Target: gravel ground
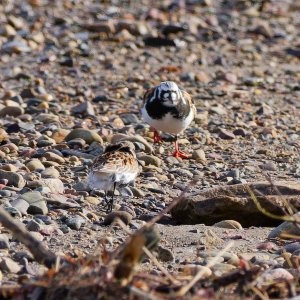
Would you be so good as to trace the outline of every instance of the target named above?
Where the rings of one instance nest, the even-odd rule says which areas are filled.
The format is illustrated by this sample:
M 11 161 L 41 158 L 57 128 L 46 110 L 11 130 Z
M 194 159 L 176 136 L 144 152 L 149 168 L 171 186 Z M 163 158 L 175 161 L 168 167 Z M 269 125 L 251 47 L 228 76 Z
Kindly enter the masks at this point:
M 264 181 L 268 175 L 272 180 L 297 183 L 300 173 L 299 147 L 300 135 L 299 119 L 300 75 L 300 7 L 296 1 L 280 0 L 255 2 L 238 0 L 230 1 L 106 1 L 49 1 L 43 0 L 13 1 L 6 0 L 0 3 L 0 204 L 12 215 L 25 224 L 32 233 L 52 250 L 67 253 L 99 251 L 99 241 L 108 237 L 108 247 L 113 249 L 127 237 L 124 231 L 116 226 L 108 227 L 105 212 L 101 204 L 104 193 L 91 191 L 86 183 L 89 168 L 95 156 L 101 154 L 108 143 L 128 139 L 135 143 L 137 155 L 144 165 L 134 187 L 127 187 L 117 192 L 117 203 L 114 210 L 121 214 L 130 229 L 135 230 L 168 205 L 173 197 L 179 195 L 194 176 L 198 176 L 199 182 L 190 188 L 191 195 L 209 188 Z M 175 219 L 169 214 L 157 225 L 163 237 L 158 256 L 170 271 L 177 273 L 187 264 L 207 263 L 203 257 L 221 249 L 231 240 L 236 241 L 230 252 L 268 269 L 285 266 L 280 253 L 290 243 L 272 235 L 275 240 L 266 241 L 272 229 L 264 227 L 268 223 L 263 216 L 258 227 L 243 228 L 243 222 L 232 223 L 232 214 L 225 209 L 222 220 L 227 222 L 215 226 L 195 225 L 178 225 L 186 222 L 185 218 Z M 199 115 L 181 137 L 180 145 L 193 159 L 184 160 L 170 156 L 173 151 L 172 137 L 163 133 L 164 144 L 154 146 L 149 126 L 141 120 L 140 110 L 146 89 L 165 80 L 173 80 L 191 94 Z M 0 244 L 0 269 L 4 284 L 12 284 L 20 278 L 31 278 L 45 269 L 33 262 L 29 254 L 5 229 L 1 227 Z M 235 255 L 229 263 L 226 257 L 213 271 L 216 276 L 239 266 Z M 298 251 L 300 247 L 296 242 L 288 252 Z M 152 268 L 151 261 L 144 261 L 144 268 Z

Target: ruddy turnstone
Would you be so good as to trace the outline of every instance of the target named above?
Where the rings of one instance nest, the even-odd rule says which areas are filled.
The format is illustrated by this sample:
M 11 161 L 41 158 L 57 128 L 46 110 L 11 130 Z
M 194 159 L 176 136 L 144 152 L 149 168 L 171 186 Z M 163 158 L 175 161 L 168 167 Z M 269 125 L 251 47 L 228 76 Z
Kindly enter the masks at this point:
M 178 134 L 185 130 L 190 124 L 194 118 L 196 112 L 196 108 L 192 102 L 191 97 L 186 91 L 180 89 L 175 82 L 170 81 L 160 82 L 159 85 L 147 90 L 144 96 L 144 105 L 142 109 L 142 114 L 144 121 L 148 123 L 154 130 L 154 142 L 160 142 L 161 138 L 158 131 L 162 131 L 171 134 L 175 135 L 175 151 L 173 155 L 177 157 L 187 158 L 187 156 L 179 151 L 178 142 Z
M 111 212 L 112 210 L 114 199 L 114 194 L 116 187 L 122 185 L 126 185 L 134 181 L 138 174 L 139 170 L 138 163 L 135 152 L 135 148 L 132 142 L 121 142 L 117 144 L 112 144 L 107 146 L 104 153 L 98 157 L 97 157 L 92 166 L 88 178 L 88 183 L 91 188 L 97 190 L 105 190 L 105 200 L 107 208 L 107 212 Z M 112 196 L 110 201 L 108 201 L 107 196 L 107 191 L 112 191 Z

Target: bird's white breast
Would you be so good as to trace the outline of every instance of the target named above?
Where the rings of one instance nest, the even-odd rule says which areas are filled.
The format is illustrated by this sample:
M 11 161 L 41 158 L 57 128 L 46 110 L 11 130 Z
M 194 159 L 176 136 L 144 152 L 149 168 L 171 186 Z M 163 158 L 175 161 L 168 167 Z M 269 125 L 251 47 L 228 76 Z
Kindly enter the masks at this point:
M 100 172 L 94 171 L 96 172 L 91 172 L 88 177 L 88 181 L 89 185 L 92 189 L 108 191 L 107 190 L 112 190 L 114 183 L 124 185 L 128 184 L 134 181 L 138 174 L 138 171 L 131 172 L 117 173 L 112 173 Z
M 182 119 L 178 119 L 174 117 L 171 113 L 167 113 L 162 119 L 154 119 L 150 117 L 145 107 L 145 105 L 142 110 L 142 115 L 145 122 L 149 124 L 149 125 L 157 130 L 172 134 L 178 134 L 187 128 L 193 120 L 194 116 L 193 110 L 191 109 L 188 116 L 186 118 Z

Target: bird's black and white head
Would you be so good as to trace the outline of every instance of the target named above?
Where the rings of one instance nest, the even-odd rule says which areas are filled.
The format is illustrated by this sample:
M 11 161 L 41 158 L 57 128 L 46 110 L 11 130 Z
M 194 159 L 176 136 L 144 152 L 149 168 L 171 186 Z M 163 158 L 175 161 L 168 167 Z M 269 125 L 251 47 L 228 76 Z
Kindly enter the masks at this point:
M 159 83 L 161 84 L 157 86 L 158 91 L 158 98 L 162 101 L 165 106 L 168 106 L 172 107 L 178 105 L 182 98 L 182 94 L 179 88 L 175 82 L 171 81 L 167 81 Z

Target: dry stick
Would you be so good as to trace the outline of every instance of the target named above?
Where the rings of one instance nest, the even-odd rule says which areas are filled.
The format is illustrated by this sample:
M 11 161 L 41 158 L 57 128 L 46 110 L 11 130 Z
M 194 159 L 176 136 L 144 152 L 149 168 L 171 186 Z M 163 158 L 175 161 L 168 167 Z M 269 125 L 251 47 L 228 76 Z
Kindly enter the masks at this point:
M 130 294 L 136 296 L 140 297 L 141 299 L 150 300 L 160 300 L 160 298 L 156 298 L 158 297 L 152 295 L 147 292 L 137 288 L 138 287 L 132 286 L 130 288 Z M 132 299 L 131 296 L 130 299 Z
M 282 195 L 279 190 L 274 183 L 270 175 L 263 173 L 265 177 L 270 184 L 272 188 L 276 191 L 278 195 L 282 196 Z M 283 200 L 285 207 L 286 208 L 288 213 L 290 214 L 288 215 L 293 215 L 295 210 L 290 203 L 287 202 L 286 199 L 283 198 L 282 200 Z
M 277 220 L 294 222 L 299 223 L 300 221 L 299 219 L 292 216 L 282 216 L 276 215 L 267 211 L 267 210 L 263 208 L 256 197 L 253 192 L 248 185 L 246 188 L 255 204 L 258 210 L 262 213 L 270 218 L 277 219 Z
M 146 246 L 143 246 L 143 250 L 144 252 L 152 261 L 160 270 L 173 284 L 177 284 L 178 282 L 164 267 L 160 264 L 156 258 Z M 127 234 L 131 235 L 132 234 L 127 228 L 125 224 L 122 220 L 118 218 L 117 221 L 117 222 Z
M 198 271 L 198 272 L 195 276 L 187 285 L 183 287 L 176 293 L 175 294 L 176 297 L 182 297 L 199 281 L 204 274 L 206 270 L 202 269 Z M 234 245 L 234 242 L 232 241 L 225 246 L 225 248 L 220 251 L 217 256 L 216 256 L 205 266 L 209 268 L 216 264 L 221 256 L 227 251 Z
M 0 221 L 4 227 L 11 231 L 16 238 L 18 240 L 22 243 L 29 249 L 33 256 L 36 261 L 48 267 L 50 267 L 56 263 L 57 257 L 56 255 L 45 247 L 44 244 L 39 241 L 32 235 L 28 232 L 24 225 L 16 220 L 7 213 L 4 209 L 0 207 Z
M 255 287 L 251 287 L 252 290 L 254 294 L 256 294 L 258 296 L 263 300 L 269 300 L 269 297 L 264 295 L 260 290 Z

